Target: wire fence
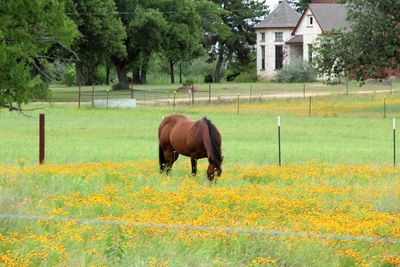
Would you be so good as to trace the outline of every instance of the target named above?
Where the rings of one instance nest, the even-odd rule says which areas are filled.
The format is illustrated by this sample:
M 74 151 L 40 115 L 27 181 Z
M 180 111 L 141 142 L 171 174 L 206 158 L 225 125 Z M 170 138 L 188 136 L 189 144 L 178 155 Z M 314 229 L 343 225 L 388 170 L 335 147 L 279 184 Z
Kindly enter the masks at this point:
M 81 103 L 95 108 L 100 106 L 113 107 L 109 103 L 116 100 L 125 101 L 134 100 L 134 105 L 147 106 L 170 106 L 175 113 L 175 108 L 199 105 L 218 105 L 217 109 L 231 110 L 231 112 L 240 113 L 253 110 L 245 105 L 257 103 L 264 105 L 264 111 L 274 114 L 288 113 L 303 116 L 342 116 L 365 117 L 390 117 L 400 115 L 400 89 L 397 84 L 387 83 L 368 84 L 362 87 L 354 84 L 341 84 L 333 86 L 321 86 L 321 84 L 299 84 L 295 85 L 287 84 L 269 84 L 268 88 L 261 83 L 238 85 L 229 86 L 222 84 L 201 84 L 182 87 L 177 90 L 156 88 L 150 89 L 142 89 L 132 88 L 128 90 L 104 90 L 104 87 L 99 89 L 94 86 L 78 90 L 78 94 L 67 91 L 57 91 L 53 93 L 52 101 L 62 101 L 77 102 L 79 108 Z
M 0 219 L 18 221 L 38 221 L 61 222 L 71 222 L 83 224 L 98 225 L 129 226 L 134 227 L 164 229 L 162 230 L 187 231 L 214 232 L 222 232 L 228 234 L 246 234 L 270 237 L 275 237 L 290 238 L 294 237 L 301 238 L 307 238 L 325 240 L 331 240 L 354 241 L 375 243 L 396 244 L 400 244 L 400 239 L 394 238 L 387 238 L 364 236 L 343 235 L 331 234 L 322 234 L 306 232 L 296 232 L 276 230 L 248 229 L 240 228 L 218 227 L 201 226 L 181 224 L 168 224 L 145 222 L 133 222 L 121 220 L 112 220 L 92 219 L 78 218 L 56 217 L 22 215 L 8 214 L 0 214 Z

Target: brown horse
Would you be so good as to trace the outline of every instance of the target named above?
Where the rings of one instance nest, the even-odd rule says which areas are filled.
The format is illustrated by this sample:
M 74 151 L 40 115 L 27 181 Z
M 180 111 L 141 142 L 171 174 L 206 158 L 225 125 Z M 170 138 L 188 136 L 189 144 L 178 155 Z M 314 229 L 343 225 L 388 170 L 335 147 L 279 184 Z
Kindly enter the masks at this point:
M 197 160 L 201 158 L 208 158 L 209 165 L 207 171 L 207 178 L 211 181 L 214 179 L 215 171 L 219 177 L 222 172 L 221 166 L 223 159 L 221 152 L 221 137 L 216 127 L 206 118 L 196 121 L 194 121 L 182 115 L 173 115 L 163 118 L 158 131 L 159 145 L 159 158 L 160 170 L 168 173 L 172 166 L 180 154 L 187 156 L 191 158 L 192 171 L 192 175 L 196 175 L 197 171 Z

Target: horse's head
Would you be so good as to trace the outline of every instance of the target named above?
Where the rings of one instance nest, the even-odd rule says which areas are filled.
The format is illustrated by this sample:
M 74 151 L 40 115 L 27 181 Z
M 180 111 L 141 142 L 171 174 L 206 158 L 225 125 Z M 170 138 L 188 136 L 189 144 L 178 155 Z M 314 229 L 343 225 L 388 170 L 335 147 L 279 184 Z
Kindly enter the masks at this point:
M 221 162 L 217 164 L 217 162 L 213 161 L 209 162 L 209 165 L 207 171 L 207 178 L 211 181 L 213 181 L 216 173 L 217 177 L 221 176 L 222 172 L 221 163 L 222 165 L 223 155 L 221 158 Z

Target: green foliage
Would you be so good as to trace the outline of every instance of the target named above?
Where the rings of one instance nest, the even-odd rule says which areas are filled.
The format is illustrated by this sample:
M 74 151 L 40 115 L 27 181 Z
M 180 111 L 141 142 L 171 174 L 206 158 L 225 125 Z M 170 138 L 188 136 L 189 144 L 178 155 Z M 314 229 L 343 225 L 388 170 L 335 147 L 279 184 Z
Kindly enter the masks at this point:
M 209 45 L 209 54 L 212 61 L 216 59 L 218 60 L 216 67 L 214 80 L 219 81 L 221 76 L 220 71 L 221 65 L 224 59 L 234 60 L 244 66 L 250 64 L 254 59 L 251 55 L 252 47 L 256 42 L 256 35 L 254 31 L 254 26 L 260 21 L 261 17 L 268 13 L 267 8 L 262 2 L 252 0 L 248 1 L 236 0 L 211 0 L 226 12 L 221 13 L 221 21 L 230 28 L 228 32 L 225 28 L 221 33 L 211 34 L 207 34 L 207 42 Z
M 369 77 L 376 78 L 381 78 L 387 75 L 383 72 L 383 68 L 400 69 L 400 29 L 399 25 L 400 17 L 400 4 L 398 0 L 351 0 L 349 8 L 349 19 L 352 24 L 352 28 L 351 32 L 347 33 L 351 52 L 351 57 L 347 64 L 348 69 L 355 73 L 359 81 Z
M 208 74 L 206 75 L 205 75 L 204 79 L 204 83 L 212 83 L 213 82 L 213 78 L 212 75 Z
M 72 0 L 68 0 L 67 9 L 69 15 L 76 23 L 81 36 L 76 41 L 73 46 L 80 60 L 76 62 L 77 68 L 79 72 L 78 78 L 82 84 L 93 84 L 98 66 L 106 61 L 110 56 L 117 56 L 122 58 L 126 56 L 126 49 L 124 41 L 126 38 L 126 33 L 120 18 L 117 16 L 111 16 L 110 14 L 116 11 L 114 0 L 88 0 L 84 1 Z
M 256 82 L 257 80 L 257 75 L 255 71 L 251 72 L 244 72 L 240 73 L 237 77 L 234 78 L 234 82 L 242 83 L 245 82 Z
M 69 86 L 77 85 L 76 84 L 76 72 L 74 63 L 69 65 L 68 64 L 64 71 L 63 76 L 63 80 L 62 78 L 63 83 Z
M 314 56 L 312 64 L 314 68 L 315 72 L 326 78 L 328 83 L 330 83 L 332 78 L 339 78 L 344 75 L 346 59 L 350 53 L 349 48 L 348 39 L 344 38 L 347 36 L 338 33 L 333 32 L 325 35 L 317 40 L 317 44 L 313 47 Z
M 315 77 L 312 68 L 307 63 L 300 60 L 301 61 L 296 61 L 290 64 L 285 65 L 282 70 L 279 70 L 275 76 L 277 81 L 282 82 L 305 82 L 314 81 Z
M 64 9 L 63 2 L 57 2 L 49 0 L 31 0 L 33 1 L 21 0 L 9 1 L 1 0 L 0 5 L 0 50 L 0 108 L 7 108 L 11 110 L 21 110 L 21 105 L 35 98 L 48 96 L 49 92 L 46 85 L 42 82 L 39 76 L 33 77 L 31 75 L 33 68 L 38 68 L 38 64 L 42 65 L 46 64 L 44 60 L 39 60 L 38 57 L 45 54 L 52 45 L 60 45 L 67 48 L 76 35 L 74 24 L 64 14 Z

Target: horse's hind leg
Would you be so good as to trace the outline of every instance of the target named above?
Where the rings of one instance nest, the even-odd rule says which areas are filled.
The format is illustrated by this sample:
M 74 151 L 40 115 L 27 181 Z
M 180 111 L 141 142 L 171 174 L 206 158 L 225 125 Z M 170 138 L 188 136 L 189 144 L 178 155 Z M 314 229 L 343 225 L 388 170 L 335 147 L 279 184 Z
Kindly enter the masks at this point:
M 194 177 L 197 173 L 197 159 L 193 157 L 191 157 L 192 174 Z
M 164 169 L 167 173 L 168 174 L 172 167 L 174 162 L 178 157 L 179 154 L 175 153 L 177 152 L 173 150 L 173 148 L 169 146 L 168 148 L 164 150 L 164 156 L 166 163 L 166 167 L 165 165 Z

